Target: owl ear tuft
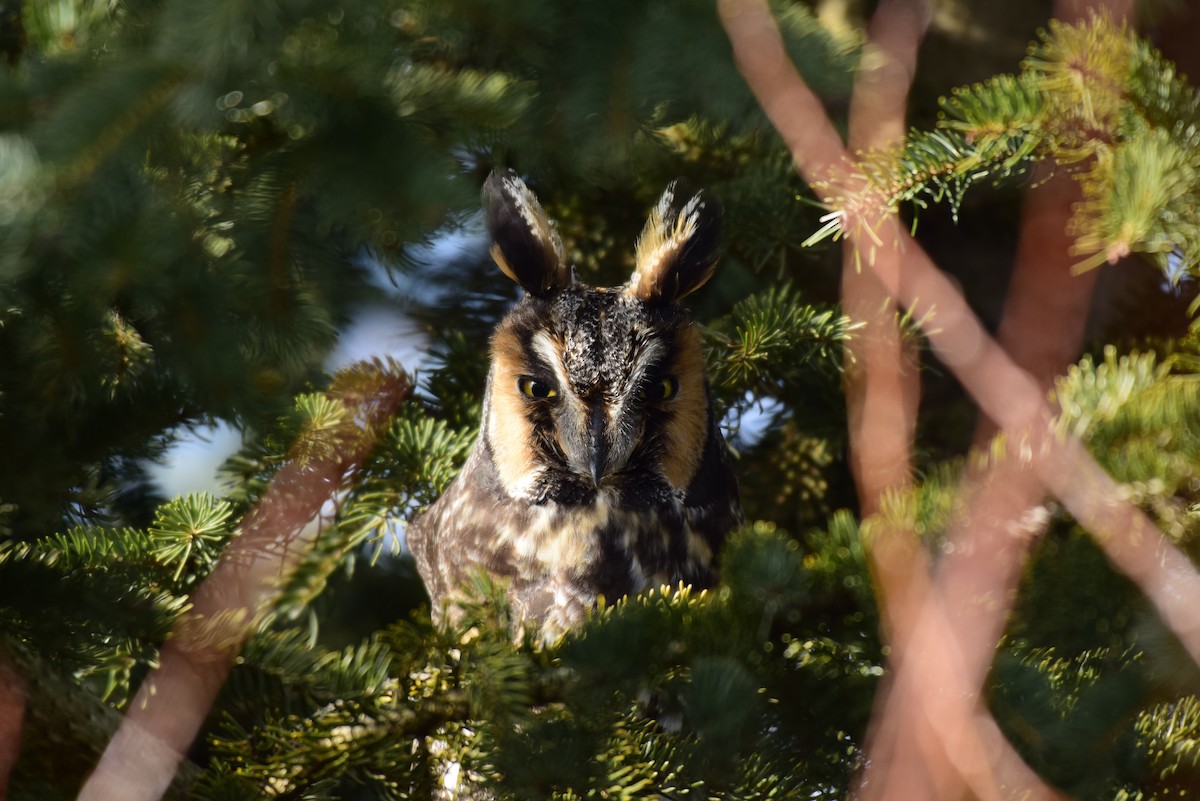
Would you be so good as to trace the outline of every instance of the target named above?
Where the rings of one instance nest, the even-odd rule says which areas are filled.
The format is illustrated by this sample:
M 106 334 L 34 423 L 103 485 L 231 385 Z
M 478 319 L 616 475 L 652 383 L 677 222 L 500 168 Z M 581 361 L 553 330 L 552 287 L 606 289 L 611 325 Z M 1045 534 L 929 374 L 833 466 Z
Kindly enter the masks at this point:
M 562 242 L 545 212 L 534 194 L 513 170 L 494 171 L 485 182 L 482 191 L 482 203 L 492 243 L 491 255 L 503 273 L 520 285 L 531 295 L 544 296 L 569 286 L 572 282 L 570 270 L 566 263 Z
M 673 303 L 703 286 L 713 275 L 717 263 L 723 208 L 706 190 L 693 191 L 679 178 L 668 186 L 653 209 L 637 242 L 635 270 L 630 280 L 627 291 L 642 301 L 663 304 Z

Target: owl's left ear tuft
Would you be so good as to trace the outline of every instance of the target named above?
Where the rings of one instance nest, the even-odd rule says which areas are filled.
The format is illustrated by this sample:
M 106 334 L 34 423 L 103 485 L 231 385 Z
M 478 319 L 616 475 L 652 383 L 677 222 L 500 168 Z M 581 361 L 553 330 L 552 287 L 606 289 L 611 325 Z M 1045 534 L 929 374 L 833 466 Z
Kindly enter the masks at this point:
M 487 226 L 492 240 L 491 255 L 501 270 L 533 296 L 545 296 L 572 284 L 571 270 L 567 266 L 562 242 L 545 212 L 534 194 L 513 170 L 494 171 L 485 182 L 481 194 Z
M 636 266 L 627 291 L 642 301 L 661 304 L 673 303 L 703 286 L 713 275 L 717 263 L 723 210 L 722 205 L 705 190 L 691 191 L 680 178 L 668 186 L 652 211 L 638 240 L 636 248 Z

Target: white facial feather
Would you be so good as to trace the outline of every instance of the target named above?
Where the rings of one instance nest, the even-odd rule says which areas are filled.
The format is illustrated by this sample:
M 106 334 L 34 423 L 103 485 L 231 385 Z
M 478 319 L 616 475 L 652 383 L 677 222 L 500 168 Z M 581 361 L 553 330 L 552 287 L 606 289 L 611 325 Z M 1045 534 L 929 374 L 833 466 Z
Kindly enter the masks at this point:
M 561 392 L 566 393 L 570 387 L 570 377 L 563 364 L 561 351 L 551 336 L 546 331 L 537 331 L 531 339 L 531 348 L 542 360 L 546 364 L 550 366 Z

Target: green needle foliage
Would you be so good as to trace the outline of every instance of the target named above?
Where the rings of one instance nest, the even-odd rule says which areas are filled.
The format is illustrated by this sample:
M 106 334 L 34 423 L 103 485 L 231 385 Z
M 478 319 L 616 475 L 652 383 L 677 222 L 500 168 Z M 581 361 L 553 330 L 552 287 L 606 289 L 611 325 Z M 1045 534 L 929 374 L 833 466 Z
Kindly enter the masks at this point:
M 802 244 L 822 224 L 781 145 L 737 73 L 712 3 L 693 0 L 554 3 L 543 0 L 356 0 L 338 5 L 312 0 L 42 0 L 22 4 L 0 81 L 0 447 L 0 674 L 18 676 L 27 696 L 20 754 L 7 788 L 11 799 L 72 799 L 219 563 L 293 478 L 332 464 L 319 496 L 292 499 L 313 511 L 250 634 L 167 797 L 195 799 L 843 799 L 851 791 L 887 658 L 869 561 L 877 521 L 858 520 L 848 477 L 841 378 L 845 344 L 859 328 L 830 303 L 837 260 Z M 474 602 L 454 627 L 434 628 L 402 540 L 405 525 L 448 486 L 476 438 L 489 330 L 514 297 L 485 254 L 475 191 L 488 170 L 507 165 L 522 171 L 544 200 L 584 280 L 601 285 L 623 282 L 646 210 L 668 180 L 683 174 L 723 199 L 727 247 L 716 279 L 688 302 L 702 331 L 712 391 L 736 459 L 748 524 L 728 542 L 717 589 L 662 588 L 636 598 L 610 599 L 564 639 L 545 645 L 516 628 L 500 587 L 478 576 Z M 1074 224 L 1085 263 L 1146 251 L 1180 281 L 1196 266 L 1196 95 L 1166 61 L 1132 33 L 1100 19 L 1077 27 L 1051 25 L 1019 73 L 954 92 L 938 130 L 914 133 L 899 152 L 864 155 L 863 166 L 885 205 L 960 199 L 970 185 L 1022 177 L 1037 160 L 1074 172 L 1086 193 Z M 1183 796 L 1200 778 L 1200 672 L 1129 581 L 1112 570 L 1087 532 L 1050 501 L 1036 510 L 1047 530 L 1032 552 L 986 686 L 991 711 L 1018 752 L 1048 782 L 1075 797 L 1132 801 Z M 1077 437 L 1183 552 L 1200 558 L 1200 345 L 1194 332 L 1156 349 L 1098 348 L 1055 387 L 1059 431 Z M 163 499 L 149 482 L 154 462 L 177 437 L 221 419 L 244 437 L 209 491 Z M 826 31 L 804 4 L 775 3 L 786 45 L 812 85 L 834 105 L 845 100 L 858 56 L 854 43 Z M 383 358 L 325 372 L 340 329 L 364 306 L 408 317 L 430 356 L 416 372 Z M 929 456 L 920 481 L 886 508 L 938 554 L 962 511 L 963 462 Z M 385 416 L 371 388 L 384 385 L 405 401 Z
M 1053 21 L 1030 49 L 1018 75 L 1000 75 L 981 83 L 957 89 L 945 100 L 937 129 L 929 131 L 913 130 L 900 148 L 861 155 L 868 188 L 849 196 L 835 184 L 817 188 L 832 211 L 868 201 L 893 210 L 904 204 L 948 203 L 956 213 L 966 190 L 981 183 L 1002 183 L 1027 174 L 1032 163 L 1045 162 L 1073 174 L 1084 194 L 1071 222 L 1082 271 L 1136 252 L 1149 255 L 1172 283 L 1200 271 L 1200 96 L 1159 52 L 1128 29 L 1101 15 L 1075 26 Z M 809 242 L 841 233 L 841 218 L 833 217 Z

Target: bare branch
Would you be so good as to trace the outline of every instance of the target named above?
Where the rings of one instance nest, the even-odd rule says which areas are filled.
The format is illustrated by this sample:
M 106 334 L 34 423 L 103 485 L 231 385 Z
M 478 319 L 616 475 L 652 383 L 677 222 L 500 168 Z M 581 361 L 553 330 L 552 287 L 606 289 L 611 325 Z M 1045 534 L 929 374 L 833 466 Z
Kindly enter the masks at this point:
M 260 502 L 246 517 L 239 532 L 214 569 L 195 592 L 192 609 L 177 622 L 160 657 L 160 665 L 145 679 L 124 720 L 80 794 L 80 801 L 156 801 L 165 792 L 205 718 L 236 657 L 320 531 L 316 522 L 325 504 L 333 500 L 356 465 L 366 457 L 384 425 L 410 391 L 409 383 L 401 377 L 381 372 L 373 382 L 361 375 L 337 389 L 354 414 L 331 439 L 341 446 L 311 457 L 293 459 L 274 477 Z

